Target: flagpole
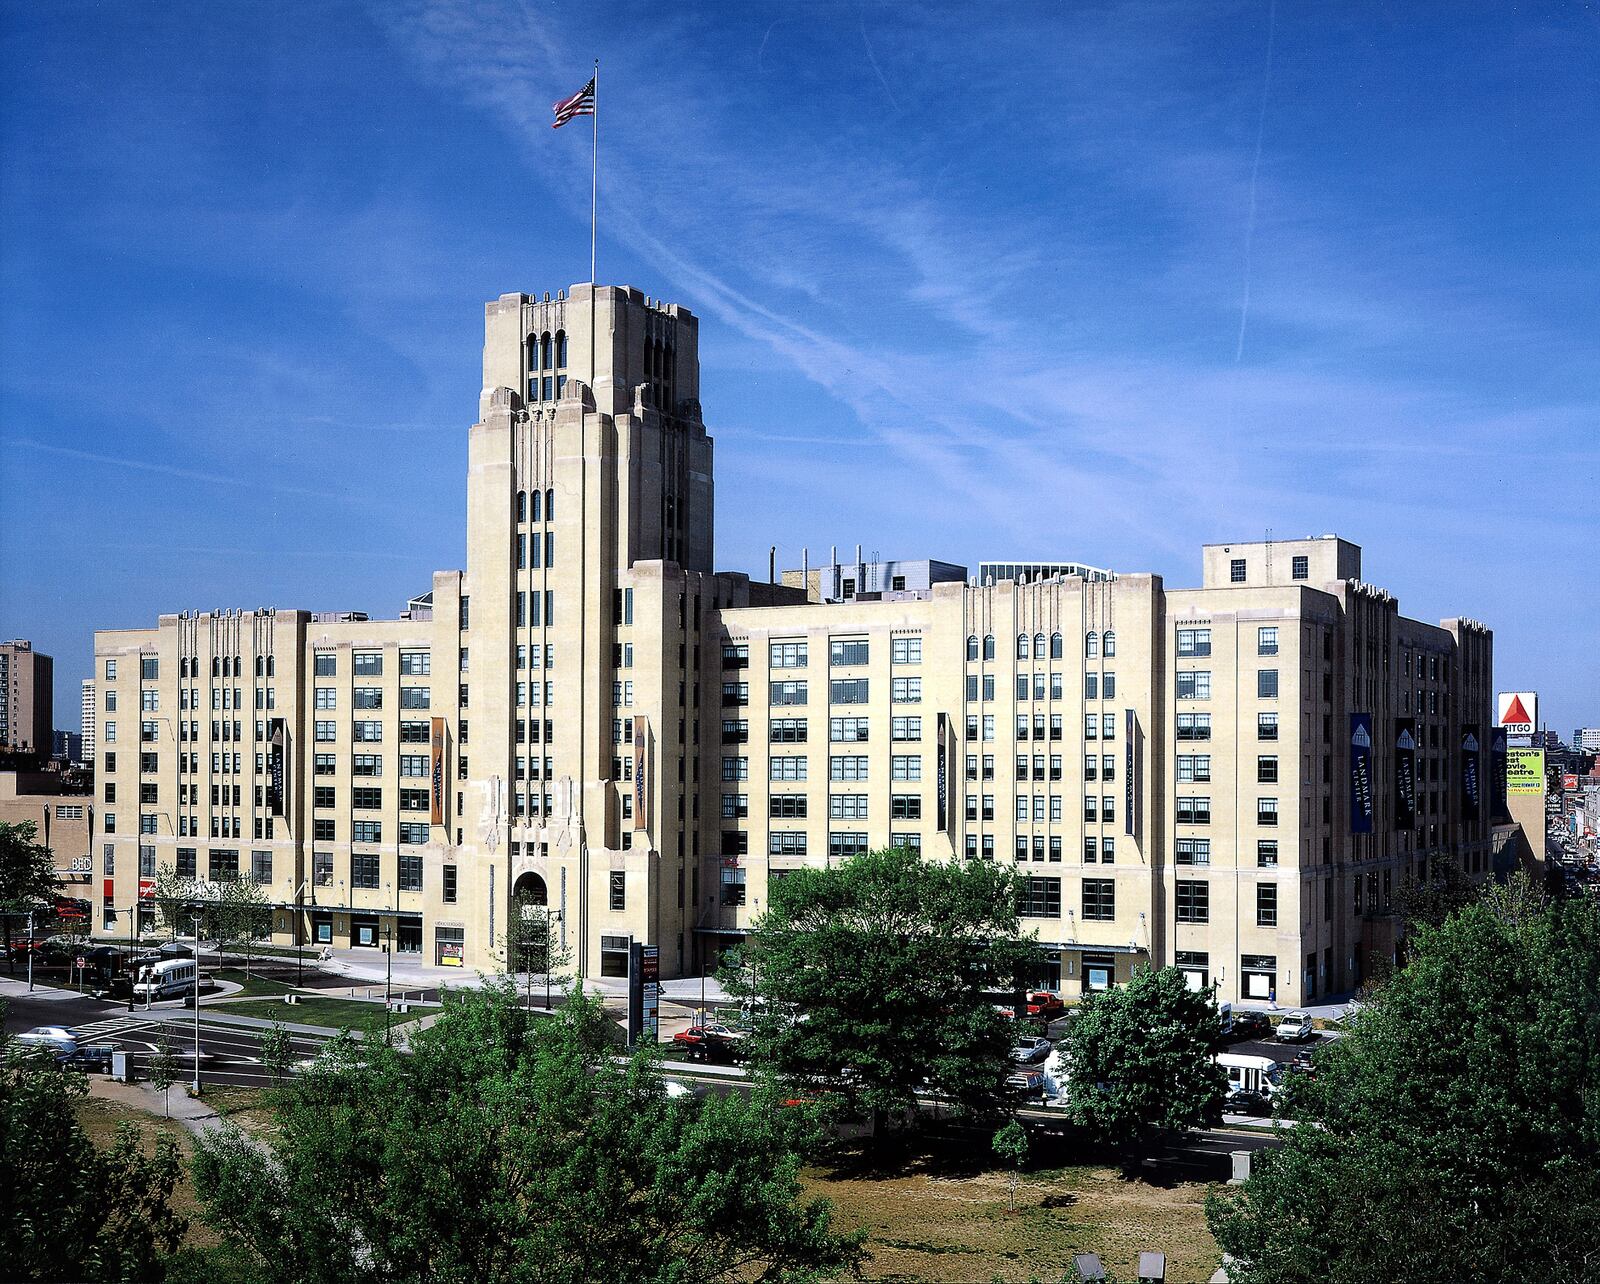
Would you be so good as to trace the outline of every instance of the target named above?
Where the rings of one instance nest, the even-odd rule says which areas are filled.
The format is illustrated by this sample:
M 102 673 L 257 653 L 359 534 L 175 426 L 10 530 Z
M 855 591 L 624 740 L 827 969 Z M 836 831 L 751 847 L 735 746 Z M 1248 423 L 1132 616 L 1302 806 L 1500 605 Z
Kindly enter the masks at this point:
M 596 58 L 594 80 L 594 108 L 592 114 L 592 191 L 591 214 L 591 286 L 596 285 L 596 255 L 595 251 L 597 223 L 598 171 L 597 165 L 598 145 L 598 74 L 599 62 Z

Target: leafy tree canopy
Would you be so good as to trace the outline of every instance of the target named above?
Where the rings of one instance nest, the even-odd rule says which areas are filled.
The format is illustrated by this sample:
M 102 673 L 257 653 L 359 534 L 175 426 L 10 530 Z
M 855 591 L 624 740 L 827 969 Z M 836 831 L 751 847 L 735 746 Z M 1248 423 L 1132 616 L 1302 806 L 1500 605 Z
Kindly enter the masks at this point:
M 856 1260 L 855 1243 L 832 1232 L 826 1203 L 799 1201 L 798 1148 L 815 1127 L 807 1112 L 781 1108 L 770 1091 L 697 1100 L 667 1098 L 653 1060 L 643 1050 L 622 1066 L 607 1055 L 607 1020 L 597 1001 L 574 995 L 554 1018 L 535 1018 L 518 1006 L 511 982 L 456 997 L 442 1019 L 412 1038 L 410 1056 L 347 1040 L 333 1044 L 322 1065 L 284 1090 L 279 1131 L 265 1148 L 228 1129 L 203 1137 L 195 1159 L 196 1187 L 211 1220 L 268 1280 L 428 1279 L 462 1284 L 533 1279 L 559 1284 L 617 1281 L 806 1281 L 826 1276 Z
M 53 855 L 50 848 L 37 842 L 37 827 L 31 820 L 18 823 L 0 823 L 0 910 L 7 957 L 13 968 L 15 964 L 10 948 L 14 917 L 47 904 L 55 892 L 56 878 Z
M 1600 1279 L 1600 909 L 1581 901 L 1542 907 L 1521 879 L 1431 927 L 1420 927 L 1412 937 L 1409 961 L 1351 1021 L 1348 1036 L 1318 1051 L 1318 1076 L 1298 1089 L 1294 1108 L 1301 1121 L 1279 1149 L 1260 1153 L 1250 1182 L 1211 1200 L 1207 1215 L 1220 1246 L 1240 1260 L 1230 1276 L 1241 1283 L 1399 1279 L 1424 1284 L 1511 1280 L 1572 1281 Z
M 1226 1072 L 1212 1060 L 1221 1043 L 1221 1021 L 1212 990 L 1192 991 L 1182 973 L 1175 968 L 1138 970 L 1128 984 L 1088 995 L 1069 1024 L 1062 1051 L 1068 1064 L 1069 1106 L 1076 1120 L 1113 1144 L 1139 1149 L 1189 1128 L 1218 1119 L 1227 1084 Z
M 1015 875 L 991 862 L 924 862 L 916 853 L 895 849 L 868 853 L 825 870 L 800 869 L 770 884 L 770 904 L 748 941 L 724 968 L 723 979 L 733 992 L 755 1002 L 756 1011 L 755 1059 L 787 1080 L 830 1091 L 851 1106 L 898 1119 L 914 1111 L 916 1093 L 931 1092 L 975 1115 L 991 1116 L 1003 1102 L 1013 1023 L 993 1006 L 992 993 L 1008 991 L 1041 962 L 1035 943 L 1018 931 Z

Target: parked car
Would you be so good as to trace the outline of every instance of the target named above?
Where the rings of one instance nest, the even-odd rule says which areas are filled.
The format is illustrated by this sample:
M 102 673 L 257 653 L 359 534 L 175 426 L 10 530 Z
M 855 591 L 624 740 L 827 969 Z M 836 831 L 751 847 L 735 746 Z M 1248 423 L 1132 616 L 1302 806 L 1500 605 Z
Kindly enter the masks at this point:
M 1316 1033 L 1314 1023 L 1308 1015 L 1302 1012 L 1291 1012 L 1282 1018 L 1276 1027 L 1275 1036 L 1281 1042 L 1300 1042 L 1314 1038 Z
M 1044 1061 L 1049 1055 L 1053 1047 L 1049 1040 L 1039 1037 L 1023 1036 L 1015 1042 L 1010 1053 L 1010 1059 L 1015 1063 L 1023 1065 L 1033 1065 Z
M 1302 1048 L 1295 1052 L 1289 1063 L 1289 1069 L 1295 1072 L 1314 1076 L 1316 1072 L 1315 1055 L 1314 1050 L 1307 1048 Z
M 717 1023 L 705 1023 L 691 1026 L 674 1035 L 671 1044 L 675 1051 L 686 1060 L 720 1064 L 734 1064 L 746 1060 L 748 1032 Z
M 1046 1084 L 1044 1072 L 1040 1069 L 1029 1067 L 1021 1067 L 1009 1074 L 1005 1082 L 1006 1087 L 1026 1097 L 1042 1099 L 1045 1095 Z
M 115 1045 L 110 1043 L 79 1044 L 77 1052 L 61 1063 L 67 1068 L 87 1073 L 109 1074 L 112 1068 Z
M 1255 1116 L 1269 1116 L 1272 1112 L 1272 1100 L 1269 1094 L 1259 1089 L 1241 1087 L 1230 1090 L 1224 1098 L 1224 1113 Z
M 1047 1021 L 1058 1017 L 1066 1010 L 1066 1006 L 1060 994 L 1046 989 L 1028 993 L 1026 1007 L 1028 1016 L 1041 1018 Z
M 77 1040 L 70 1030 L 59 1026 L 39 1026 L 14 1037 L 13 1042 L 19 1047 L 26 1049 L 48 1049 L 54 1052 L 59 1061 L 75 1056 L 79 1050 Z
M 1224 1033 L 1230 1041 L 1266 1038 L 1272 1034 L 1272 1025 L 1267 1015 L 1262 1011 L 1237 1009 L 1232 1012 L 1230 1028 Z

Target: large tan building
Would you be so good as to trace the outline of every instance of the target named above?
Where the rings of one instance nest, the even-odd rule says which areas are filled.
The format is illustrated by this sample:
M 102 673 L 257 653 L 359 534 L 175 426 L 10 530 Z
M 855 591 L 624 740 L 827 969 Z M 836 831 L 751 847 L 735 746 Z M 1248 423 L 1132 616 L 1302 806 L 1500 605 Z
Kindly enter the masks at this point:
M 1392 902 L 1402 883 L 1442 860 L 1488 872 L 1490 803 L 1478 775 L 1490 714 L 1491 634 L 1468 620 L 1429 625 L 1402 618 L 1392 596 L 1361 581 L 1360 549 L 1335 537 L 1205 548 L 1201 588 L 1167 590 L 1160 577 L 1031 563 L 1011 579 L 931 561 L 799 568 L 772 585 L 713 571 L 713 448 L 700 414 L 697 319 L 625 288 L 578 286 L 554 298 L 509 294 L 487 306 L 481 413 L 469 436 L 467 571 L 440 573 L 399 621 L 281 611 L 163 616 L 155 629 L 96 635 L 102 930 L 169 865 L 201 882 L 254 873 L 269 888 L 280 938 L 399 949 L 487 970 L 507 966 L 506 927 L 518 891 L 549 904 L 586 975 L 622 976 L 632 942 L 658 945 L 664 975 L 693 973 L 748 930 L 783 872 L 895 843 L 937 859 L 1004 860 L 1024 875 L 1024 920 L 1041 938 L 1041 977 L 1074 992 L 1116 982 L 1142 962 L 1176 964 L 1224 995 L 1296 1003 L 1351 987 L 1394 950 Z

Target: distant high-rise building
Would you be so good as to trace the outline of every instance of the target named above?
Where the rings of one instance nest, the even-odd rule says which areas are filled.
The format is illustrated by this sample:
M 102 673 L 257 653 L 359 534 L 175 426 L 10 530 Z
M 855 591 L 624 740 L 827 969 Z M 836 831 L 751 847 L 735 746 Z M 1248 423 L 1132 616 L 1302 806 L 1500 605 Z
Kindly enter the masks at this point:
M 1572 748 L 1585 752 L 1600 752 L 1600 727 L 1595 728 L 1576 728 L 1573 734 Z
M 96 748 L 97 712 L 97 693 L 95 680 L 91 678 L 82 680 L 81 711 L 81 731 L 83 760 L 93 766 Z
M 0 644 L 0 749 L 49 755 L 53 748 L 53 663 L 51 657 L 35 651 L 30 641 L 14 640 Z

